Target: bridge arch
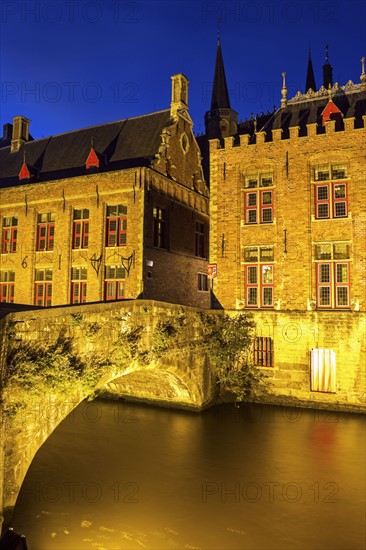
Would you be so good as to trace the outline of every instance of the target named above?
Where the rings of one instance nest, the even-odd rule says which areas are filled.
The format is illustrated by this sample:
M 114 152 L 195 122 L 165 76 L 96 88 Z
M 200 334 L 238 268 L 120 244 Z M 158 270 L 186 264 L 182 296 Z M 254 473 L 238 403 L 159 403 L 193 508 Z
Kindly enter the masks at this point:
M 8 524 L 23 481 L 35 454 L 56 428 L 82 401 L 95 395 L 114 398 L 122 397 L 170 406 L 200 410 L 209 404 L 214 397 L 215 382 L 206 358 L 200 347 L 200 335 L 196 332 L 194 320 L 200 310 L 151 301 L 128 301 L 23 311 L 9 314 L 1 320 L 2 328 L 1 366 L 3 391 L 8 393 L 4 402 L 15 403 L 19 397 L 16 393 L 9 395 L 14 389 L 5 385 L 7 364 L 6 359 L 12 350 L 23 349 L 30 351 L 37 349 L 56 349 L 61 335 L 68 346 L 63 357 L 64 363 L 68 354 L 73 358 L 78 357 L 75 369 L 95 359 L 94 369 L 85 369 L 88 385 L 83 384 L 82 375 L 77 384 L 65 386 L 66 391 L 60 391 L 59 387 L 38 393 L 35 387 L 31 398 L 26 400 L 25 406 L 15 406 L 11 414 L 1 403 L 0 494 L 0 516 L 5 518 L 4 526 Z M 178 347 L 166 349 L 160 356 L 151 355 L 152 335 L 156 325 L 166 326 L 183 317 L 188 320 L 182 328 Z M 137 347 L 137 335 L 141 353 L 131 357 L 131 351 Z M 160 338 L 158 345 L 164 349 Z M 70 364 L 66 362 L 66 372 Z M 103 362 L 100 357 L 109 359 Z

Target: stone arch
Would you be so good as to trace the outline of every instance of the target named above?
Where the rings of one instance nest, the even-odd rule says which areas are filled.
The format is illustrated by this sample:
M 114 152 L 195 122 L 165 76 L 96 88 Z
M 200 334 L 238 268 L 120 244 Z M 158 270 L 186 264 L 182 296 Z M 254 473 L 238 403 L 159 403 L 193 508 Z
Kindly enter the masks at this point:
M 77 307 L 71 306 L 33 311 L 24 311 L 10 314 L 2 320 L 3 338 L 0 356 L 3 362 L 1 372 L 4 373 L 7 367 L 5 360 L 7 349 L 14 342 L 40 342 L 44 345 L 52 345 L 61 334 L 73 340 L 76 352 L 97 354 L 102 349 L 115 349 L 115 344 L 128 326 L 139 326 L 143 333 L 144 344 L 148 349 L 151 344 L 151 329 L 160 321 L 174 318 L 182 314 L 182 307 L 169 304 L 147 301 L 131 301 L 120 303 L 87 304 Z M 192 328 L 197 310 L 186 307 L 187 324 L 178 348 L 168 350 L 159 357 L 147 362 L 136 359 L 129 362 L 118 363 L 118 352 L 107 369 L 95 383 L 95 390 L 118 397 L 128 397 L 169 406 L 200 410 L 212 400 L 214 392 L 214 381 L 205 354 L 200 349 L 199 334 L 195 334 Z M 35 454 L 56 428 L 90 393 L 81 384 L 71 393 L 56 392 L 51 389 L 41 394 L 24 408 L 20 408 L 10 417 L 1 407 L 0 486 L 0 519 L 5 516 L 5 528 L 10 518 L 23 481 Z M 196 340 L 192 348 L 192 337 Z

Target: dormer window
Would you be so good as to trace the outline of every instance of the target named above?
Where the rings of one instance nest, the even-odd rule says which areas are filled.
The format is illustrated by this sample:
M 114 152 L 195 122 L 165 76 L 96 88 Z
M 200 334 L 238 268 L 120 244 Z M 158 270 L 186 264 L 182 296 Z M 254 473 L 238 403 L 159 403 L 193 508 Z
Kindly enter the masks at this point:
M 26 162 L 24 161 L 21 169 L 19 173 L 19 181 L 22 183 L 29 183 L 31 175 L 28 167 Z
M 99 169 L 100 163 L 98 156 L 93 146 L 92 146 L 86 161 L 86 167 L 87 171 L 91 172 L 96 171 Z

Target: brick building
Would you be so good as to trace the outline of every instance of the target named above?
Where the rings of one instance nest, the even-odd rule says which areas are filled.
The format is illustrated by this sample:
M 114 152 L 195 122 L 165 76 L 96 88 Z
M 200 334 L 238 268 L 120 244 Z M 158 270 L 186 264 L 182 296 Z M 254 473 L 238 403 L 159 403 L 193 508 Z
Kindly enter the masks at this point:
M 188 80 L 182 75 L 172 76 L 172 102 L 169 110 L 33 141 L 29 134 L 29 120 L 16 116 L 12 125 L 4 125 L 4 136 L 0 143 L 0 211 L 2 235 L 0 261 L 1 301 L 25 304 L 56 305 L 140 297 L 201 307 L 219 307 L 231 312 L 251 311 L 257 324 L 253 347 L 254 361 L 272 380 L 272 394 L 328 403 L 340 402 L 363 406 L 366 398 L 365 286 L 366 278 L 366 156 L 366 77 L 363 58 L 361 82 L 334 85 L 327 53 L 323 71 L 323 85 L 317 90 L 310 54 L 304 91 L 289 100 L 284 72 L 281 105 L 279 110 L 241 122 L 230 104 L 220 40 L 218 41 L 211 108 L 205 115 L 205 134 L 195 139 L 188 110 Z M 207 280 L 208 255 L 214 277 Z
M 0 146 L 0 202 L 1 238 L 0 271 L 1 301 L 44 306 L 134 298 L 153 299 L 202 307 L 210 307 L 207 279 L 208 232 L 208 192 L 202 173 L 200 151 L 192 131 L 193 124 L 188 112 L 188 80 L 182 74 L 172 76 L 172 100 L 170 109 L 142 116 L 35 140 L 29 135 L 29 120 L 20 116 L 14 118 L 13 125 L 6 124 Z
M 231 109 L 219 38 L 211 109 L 205 116 L 206 134 L 197 138 L 206 157 L 205 167 L 210 186 L 210 263 L 214 265 L 216 274 L 211 283 L 215 297 L 223 309 L 252 312 L 257 325 L 253 360 L 272 377 L 274 392 L 309 399 L 350 401 L 356 403 L 364 402 L 366 395 L 365 353 L 366 211 L 366 77 L 363 58 L 361 83 L 342 86 L 332 83 L 332 69 L 327 56 L 323 71 L 324 83 L 317 91 L 310 55 L 304 95 L 298 92 L 294 98 L 288 99 L 284 72 L 281 107 L 273 113 L 240 123 L 236 112 Z

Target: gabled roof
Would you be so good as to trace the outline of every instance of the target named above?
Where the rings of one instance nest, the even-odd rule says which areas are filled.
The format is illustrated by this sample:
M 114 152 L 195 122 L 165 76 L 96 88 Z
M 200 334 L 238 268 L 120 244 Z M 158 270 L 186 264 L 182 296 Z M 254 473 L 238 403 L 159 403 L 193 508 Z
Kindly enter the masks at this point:
M 4 187 L 19 184 L 18 176 L 23 164 L 25 154 L 28 165 L 32 166 L 37 174 L 35 182 L 86 174 L 85 162 L 90 152 L 92 139 L 96 150 L 104 157 L 105 161 L 103 170 L 107 171 L 132 166 L 147 166 L 158 152 L 161 141 L 161 135 L 163 128 L 171 124 L 170 109 L 146 115 L 78 130 L 24 143 L 18 152 L 10 152 L 10 146 L 0 148 L 0 186 Z

